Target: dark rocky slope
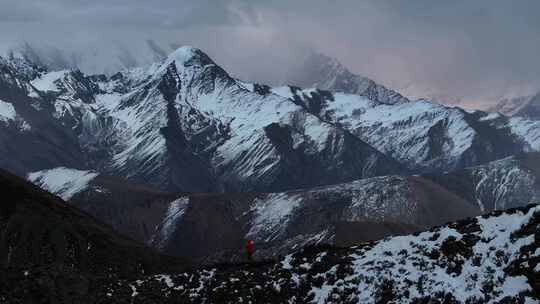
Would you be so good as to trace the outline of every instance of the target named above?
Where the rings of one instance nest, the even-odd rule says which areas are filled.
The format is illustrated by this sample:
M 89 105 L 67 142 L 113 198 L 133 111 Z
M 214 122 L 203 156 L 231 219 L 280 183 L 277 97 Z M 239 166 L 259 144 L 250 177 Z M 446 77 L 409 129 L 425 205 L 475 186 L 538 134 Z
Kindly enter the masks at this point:
M 188 265 L 185 261 L 163 256 L 139 243 L 118 234 L 111 228 L 95 220 L 90 216 L 67 204 L 58 198 L 5 171 L 0 171 L 0 191 L 2 198 L 0 205 L 0 303 L 60 303 L 96 303 L 104 294 L 99 294 L 103 279 L 107 280 L 133 277 L 137 275 L 184 269 Z

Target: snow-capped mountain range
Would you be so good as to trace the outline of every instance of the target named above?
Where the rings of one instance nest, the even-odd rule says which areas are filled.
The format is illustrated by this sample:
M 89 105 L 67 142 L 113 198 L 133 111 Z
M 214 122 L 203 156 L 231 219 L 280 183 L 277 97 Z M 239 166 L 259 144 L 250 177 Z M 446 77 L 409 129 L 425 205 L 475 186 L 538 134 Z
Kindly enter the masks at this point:
M 270 88 L 263 85 L 245 83 L 232 78 L 202 51 L 189 47 L 182 47 L 163 60 L 148 66 L 125 70 L 111 76 L 97 75 L 88 76 L 77 70 L 49 71 L 46 67 L 16 56 L 1 59 L 0 95 L 5 111 L 0 136 L 5 141 L 0 165 L 21 174 L 59 167 L 93 170 L 172 191 L 257 191 L 270 192 L 350 181 L 361 178 L 410 172 L 428 172 L 456 169 L 479 164 L 524 151 L 540 150 L 540 122 L 518 118 L 512 119 L 481 112 L 470 113 L 424 101 L 410 101 L 376 85 L 355 94 L 336 93 L 314 89 L 301 90 L 295 87 Z M 37 143 L 43 147 L 39 152 L 29 147 Z
M 472 166 L 501 158 L 524 151 L 537 151 L 540 147 L 540 122 L 521 118 L 507 118 L 501 115 L 484 113 L 480 111 L 468 112 L 459 108 L 445 106 L 426 100 L 411 101 L 389 104 L 372 100 L 358 95 L 338 93 L 316 89 L 300 89 L 296 87 L 267 88 L 272 92 L 290 98 L 310 112 L 325 121 L 338 126 L 350 132 L 384 153 L 396 159 L 413 171 L 418 172 L 450 170 Z
M 75 166 L 51 153 L 40 153 L 42 157 L 50 157 L 55 166 L 44 163 L 33 165 L 28 159 L 34 156 L 19 155 L 20 159 L 11 159 L 2 166 L 24 173 L 61 166 L 73 168 L 92 169 L 171 190 L 204 191 L 232 190 L 239 191 L 271 191 L 298 188 L 405 171 L 398 162 L 380 152 L 347 131 L 321 120 L 287 98 L 275 94 L 261 95 L 247 90 L 243 84 L 233 79 L 200 50 L 186 47 L 177 50 L 165 60 L 144 68 L 128 70 L 111 76 L 86 76 L 76 70 L 48 72 L 21 59 L 4 60 L 7 67 L 2 82 L 3 92 L 14 93 L 0 98 L 9 100 L 15 109 L 24 107 L 38 115 L 46 117 L 52 128 L 69 133 L 58 140 L 70 141 L 60 150 L 78 161 Z M 32 131 L 32 123 L 28 121 L 29 129 L 20 133 L 31 139 L 43 131 L 40 127 Z M 23 65 L 22 72 L 13 65 Z M 13 130 L 12 124 L 7 124 L 6 129 Z M 49 138 L 55 135 L 40 135 Z

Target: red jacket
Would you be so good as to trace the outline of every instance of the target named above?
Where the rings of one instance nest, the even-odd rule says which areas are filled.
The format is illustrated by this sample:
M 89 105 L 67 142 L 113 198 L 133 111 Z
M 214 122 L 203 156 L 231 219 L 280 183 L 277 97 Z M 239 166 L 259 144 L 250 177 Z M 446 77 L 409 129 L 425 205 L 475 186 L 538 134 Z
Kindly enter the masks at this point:
M 253 242 L 251 240 L 247 240 L 249 241 L 246 241 L 246 245 L 245 245 L 247 253 L 249 254 L 247 255 L 252 255 L 254 250 L 253 246 Z

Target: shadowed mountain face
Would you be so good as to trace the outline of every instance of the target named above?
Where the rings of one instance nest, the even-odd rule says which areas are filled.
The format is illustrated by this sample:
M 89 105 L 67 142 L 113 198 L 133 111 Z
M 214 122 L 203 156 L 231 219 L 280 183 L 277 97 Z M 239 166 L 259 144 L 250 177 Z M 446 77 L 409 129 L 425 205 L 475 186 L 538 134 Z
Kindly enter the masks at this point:
M 32 302 L 44 300 L 54 302 L 60 300 L 82 302 L 94 302 L 102 295 L 91 292 L 103 284 L 98 281 L 105 279 L 133 277 L 143 274 L 161 272 L 172 269 L 181 270 L 188 264 L 175 258 L 165 257 L 139 243 L 118 234 L 111 228 L 97 221 L 90 216 L 68 205 L 60 199 L 5 171 L 0 171 L 0 191 L 3 195 L 0 207 L 0 299 L 11 303 L 10 293 L 19 293 L 16 299 Z M 87 298 L 90 293 L 93 300 Z
M 0 168 L 8 169 L 21 174 L 30 170 L 39 170 L 64 165 L 72 167 L 76 167 L 85 163 L 79 143 L 73 133 L 58 122 L 51 113 L 51 107 L 41 107 L 27 94 L 30 87 L 29 81 L 45 71 L 45 68 L 27 62 L 21 59 L 14 59 L 8 60 L 0 57 L 0 156 Z M 39 152 L 35 148 L 39 146 Z
M 521 206 L 525 203 L 536 201 L 540 199 L 540 153 L 525 153 L 485 164 L 480 166 L 468 168 L 449 173 L 441 174 L 430 174 L 425 177 L 457 194 L 467 200 L 477 205 L 482 211 L 499 210 Z

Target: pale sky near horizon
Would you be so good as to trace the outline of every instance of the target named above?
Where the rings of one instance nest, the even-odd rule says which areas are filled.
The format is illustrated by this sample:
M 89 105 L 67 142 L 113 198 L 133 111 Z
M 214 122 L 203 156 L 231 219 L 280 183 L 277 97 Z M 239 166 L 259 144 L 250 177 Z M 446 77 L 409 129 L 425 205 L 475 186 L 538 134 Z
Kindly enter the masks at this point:
M 305 49 L 313 49 L 337 58 L 354 72 L 366 76 L 391 87 L 418 96 L 429 95 L 461 99 L 472 102 L 494 102 L 502 96 L 528 94 L 540 89 L 540 61 L 536 59 L 540 49 L 540 1 L 467 0 L 445 1 L 421 0 L 368 0 L 364 1 L 316 0 L 277 1 L 239 0 L 144 1 L 140 0 L 0 0 L 0 47 L 5 48 L 17 42 L 26 41 L 32 44 L 48 44 L 64 50 L 88 50 L 90 46 L 101 49 L 119 46 L 124 49 L 137 49 L 140 43 L 150 39 L 163 46 L 188 44 L 201 48 L 233 74 L 244 79 L 271 83 L 280 81 Z

